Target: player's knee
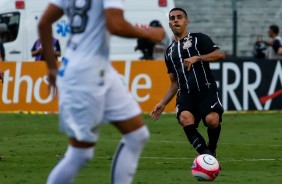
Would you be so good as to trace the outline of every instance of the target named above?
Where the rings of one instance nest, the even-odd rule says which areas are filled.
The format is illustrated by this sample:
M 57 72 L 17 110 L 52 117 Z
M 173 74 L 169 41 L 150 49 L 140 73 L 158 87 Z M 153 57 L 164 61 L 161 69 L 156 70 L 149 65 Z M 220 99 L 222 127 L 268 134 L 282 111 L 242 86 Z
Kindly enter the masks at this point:
M 86 154 L 84 158 L 86 163 L 92 160 L 94 156 L 94 152 L 93 152 L 89 154 Z
M 192 115 L 193 114 L 187 111 L 183 111 L 179 116 L 179 123 L 184 127 L 189 125 L 194 124 L 195 120 L 194 116 Z
M 209 114 L 208 114 L 205 119 L 207 126 L 211 128 L 216 128 L 219 124 L 219 117 L 218 113 L 214 112 Z
M 81 159 L 84 163 L 84 165 L 91 161 L 93 159 L 94 155 L 94 148 L 93 150 L 89 151 L 91 150 L 86 150 L 83 152 L 81 152 Z
M 94 147 L 88 148 L 80 148 L 69 146 L 69 147 L 63 159 L 70 159 L 74 161 L 75 163 L 81 167 L 82 167 L 87 164 L 87 163 L 93 159 L 94 155 Z
M 148 140 L 150 136 L 149 130 L 148 130 L 147 126 L 142 126 L 142 127 L 127 134 L 123 136 L 123 140 L 125 144 L 126 144 L 133 149 L 137 149 L 144 146 Z
M 142 142 L 140 143 L 144 144 L 149 140 L 150 136 L 149 130 L 148 130 L 147 126 L 142 126 L 144 127 L 141 127 L 136 137 L 136 139 L 137 137 L 136 142 Z

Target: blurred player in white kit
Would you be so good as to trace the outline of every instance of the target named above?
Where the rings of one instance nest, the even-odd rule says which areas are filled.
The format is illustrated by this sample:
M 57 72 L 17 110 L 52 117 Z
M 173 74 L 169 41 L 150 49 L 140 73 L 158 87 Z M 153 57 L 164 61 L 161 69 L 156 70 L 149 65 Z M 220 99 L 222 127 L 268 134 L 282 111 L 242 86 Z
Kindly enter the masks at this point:
M 111 122 L 122 134 L 122 139 L 117 149 L 112 163 L 111 184 L 131 184 L 137 167 L 139 158 L 145 144 L 149 137 L 149 132 L 143 121 L 140 108 L 138 104 L 132 97 L 119 75 L 112 66 L 109 60 L 109 42 L 110 34 L 128 38 L 143 38 L 158 42 L 162 40 L 164 36 L 164 30 L 161 28 L 153 28 L 143 29 L 137 26 L 133 26 L 124 19 L 123 12 L 124 7 L 123 0 L 51 0 L 38 25 L 40 37 L 42 44 L 44 57 L 47 63 L 49 84 L 50 89 L 56 89 L 58 86 L 59 98 L 60 129 L 67 134 L 69 141 L 67 150 L 62 160 L 57 164 L 48 177 L 47 184 L 63 184 L 72 183 L 77 174 L 93 157 L 99 129 L 102 122 L 107 121 Z M 57 67 L 52 46 L 52 24 L 65 14 L 68 17 L 71 31 L 63 60 L 59 69 Z M 95 183 L 95 177 L 92 182 Z

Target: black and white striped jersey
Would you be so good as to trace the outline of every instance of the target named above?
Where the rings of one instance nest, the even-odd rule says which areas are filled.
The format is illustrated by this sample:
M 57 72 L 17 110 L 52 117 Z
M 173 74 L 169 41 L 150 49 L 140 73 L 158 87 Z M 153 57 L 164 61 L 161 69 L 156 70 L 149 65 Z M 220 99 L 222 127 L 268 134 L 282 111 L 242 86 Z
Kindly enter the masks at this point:
M 200 91 L 204 89 L 210 88 L 212 86 L 216 86 L 215 80 L 212 74 L 209 66 L 209 62 L 204 62 L 200 61 L 192 65 L 189 71 L 188 71 L 183 62 L 185 58 L 187 58 L 198 55 L 203 55 L 208 54 L 220 48 L 212 41 L 210 37 L 202 33 L 189 33 L 186 37 L 178 41 L 174 41 L 167 49 L 165 53 L 165 60 L 168 71 L 168 73 L 173 73 L 177 78 L 179 88 L 178 92 L 183 93 L 181 92 L 187 93 L 195 91 Z

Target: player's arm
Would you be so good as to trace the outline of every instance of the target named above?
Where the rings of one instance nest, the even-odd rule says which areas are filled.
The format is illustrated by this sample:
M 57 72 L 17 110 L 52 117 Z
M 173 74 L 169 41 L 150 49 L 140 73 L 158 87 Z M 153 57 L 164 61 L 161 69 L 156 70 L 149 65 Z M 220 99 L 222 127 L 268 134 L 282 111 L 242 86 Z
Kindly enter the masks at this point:
M 192 65 L 193 64 L 200 61 L 211 62 L 215 61 L 219 61 L 225 58 L 224 52 L 223 54 L 220 50 L 216 50 L 208 54 L 203 55 L 195 56 L 188 58 L 184 59 L 184 63 L 185 67 L 187 67 L 189 72 Z
M 208 54 L 197 56 L 196 55 L 196 60 L 199 61 L 204 61 L 208 62 L 219 61 L 225 58 L 224 52 L 223 54 L 220 50 L 216 50 Z
M 53 4 L 49 4 L 42 17 L 39 22 L 38 26 L 39 34 L 43 50 L 43 54 L 48 68 L 48 77 L 50 86 L 55 87 L 56 87 L 56 82 L 57 68 L 56 59 L 53 47 L 52 26 L 52 24 L 60 18 L 63 14 L 63 10 Z
M 197 38 L 198 38 L 198 48 L 201 54 L 197 56 L 195 56 L 188 58 L 184 59 L 184 64 L 188 69 L 189 71 L 192 64 L 193 64 L 200 61 L 209 62 L 219 61 L 225 58 L 225 57 L 224 53 L 220 51 L 219 47 L 212 41 L 210 37 L 204 34 L 199 34 Z
M 41 18 L 38 26 L 40 39 L 41 41 L 42 47 L 44 51 L 43 54 L 46 61 L 49 69 L 57 68 L 57 66 L 55 60 L 55 55 L 53 45 L 52 28 L 52 24 L 60 18 L 63 14 L 63 10 L 56 6 L 52 4 L 49 4 L 49 5 Z
M 268 41 L 262 40 L 261 42 L 268 46 L 272 46 L 273 44 L 273 42 L 272 41 Z
M 104 12 L 105 17 L 106 21 L 106 25 L 108 30 L 111 34 L 123 37 L 130 38 L 137 38 L 148 39 L 155 42 L 161 42 L 164 37 L 165 32 L 163 28 L 159 28 L 153 27 L 146 29 L 141 28 L 139 27 L 135 27 L 128 22 L 124 17 L 122 9 L 112 8 L 106 8 Z
M 278 54 L 278 51 L 281 46 L 281 44 L 279 40 L 275 39 L 273 42 L 273 43 L 272 47 L 276 54 Z
M 170 81 L 170 85 L 167 91 L 164 96 L 160 102 L 160 104 L 162 104 L 166 106 L 173 98 L 176 94 L 178 90 L 178 86 L 177 79 L 174 73 L 169 73 L 169 77 L 171 82 Z
M 282 48 L 281 46 L 278 50 L 278 54 L 281 55 L 282 55 Z
M 0 69 L 0 79 L 2 82 L 3 84 L 4 78 L 4 71 L 3 73 L 2 69 Z
M 161 100 L 154 108 L 150 114 L 151 118 L 154 120 L 158 120 L 159 118 L 166 106 L 173 98 L 176 94 L 178 90 L 178 86 L 177 79 L 174 73 L 169 73 L 170 80 L 171 82 L 169 87 L 163 98 Z

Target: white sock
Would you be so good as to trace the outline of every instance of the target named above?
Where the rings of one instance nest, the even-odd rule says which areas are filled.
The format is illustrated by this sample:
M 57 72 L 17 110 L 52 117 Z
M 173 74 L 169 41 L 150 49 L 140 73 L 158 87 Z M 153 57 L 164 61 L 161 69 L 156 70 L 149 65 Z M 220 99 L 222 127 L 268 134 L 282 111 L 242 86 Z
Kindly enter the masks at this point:
M 47 184 L 70 184 L 74 179 L 77 174 L 93 157 L 94 151 L 94 147 L 88 148 L 79 148 L 69 145 L 67 151 L 62 159 L 51 172 L 47 180 Z
M 138 163 L 138 161 L 142 151 L 145 144 L 149 138 L 149 132 L 146 126 L 144 126 L 140 128 L 123 136 L 123 137 L 119 146 L 117 150 L 114 158 L 112 163 L 111 184 L 129 184 L 132 182 Z

